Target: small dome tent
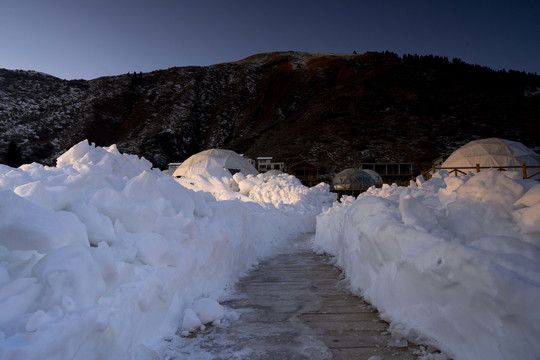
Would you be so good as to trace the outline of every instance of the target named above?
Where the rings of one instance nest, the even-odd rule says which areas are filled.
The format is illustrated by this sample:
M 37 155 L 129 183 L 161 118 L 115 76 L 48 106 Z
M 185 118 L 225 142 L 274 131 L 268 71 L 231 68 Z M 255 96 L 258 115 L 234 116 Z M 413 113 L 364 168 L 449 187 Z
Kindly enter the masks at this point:
M 218 149 L 209 149 L 193 155 L 185 161 L 174 171 L 173 176 L 175 177 L 199 175 L 210 177 L 231 177 L 236 173 L 240 172 L 246 175 L 257 175 L 258 171 L 250 163 L 247 159 L 230 150 Z
M 333 186 L 335 190 L 364 190 L 376 184 L 371 175 L 364 170 L 357 169 L 353 168 L 349 168 L 342 171 L 335 175 L 333 179 Z
M 489 138 L 485 139 L 472 141 L 453 152 L 442 165 L 442 168 L 455 168 L 457 169 L 470 167 L 474 167 L 478 164 L 482 167 L 493 167 L 495 168 L 509 166 L 519 166 L 524 163 L 530 166 L 535 166 L 540 165 L 540 156 L 524 145 L 522 143 L 498 138 Z M 529 176 L 540 171 L 537 169 L 529 169 Z M 462 173 L 466 173 L 472 169 L 461 169 Z M 508 169 L 511 170 L 521 170 L 519 169 Z
M 381 177 L 378 173 L 373 170 L 369 169 L 363 169 L 361 170 L 369 174 L 375 183 L 376 186 L 381 186 L 383 185 L 383 181 Z

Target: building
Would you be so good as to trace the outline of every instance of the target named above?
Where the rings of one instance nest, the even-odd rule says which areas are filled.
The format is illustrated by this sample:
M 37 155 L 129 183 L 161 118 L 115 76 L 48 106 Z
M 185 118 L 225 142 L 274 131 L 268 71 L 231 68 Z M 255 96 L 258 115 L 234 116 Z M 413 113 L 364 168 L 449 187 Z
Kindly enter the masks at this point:
M 440 168 L 444 162 L 444 156 L 443 158 L 442 156 L 437 158 L 432 161 L 433 166 L 437 167 L 435 168 Z
M 180 166 L 182 165 L 182 162 L 173 162 L 175 163 L 170 163 L 168 164 L 168 168 L 165 170 L 163 170 L 164 173 L 169 175 L 173 175 L 174 171 Z
M 250 164 L 254 167 L 257 168 L 257 165 L 256 160 L 246 157 L 244 155 L 240 155 L 247 159 Z
M 389 184 L 395 183 L 399 185 L 407 185 L 414 176 L 413 173 L 413 163 L 362 163 L 358 165 L 360 169 L 367 169 L 375 171 L 382 179 L 384 183 Z
M 256 160 L 253 159 L 246 156 L 244 155 L 246 154 L 239 154 L 240 156 L 244 158 L 255 168 L 257 168 L 257 165 Z
M 306 161 L 301 162 L 289 167 L 288 173 L 297 177 L 301 182 L 303 184 L 307 186 L 313 186 L 317 185 L 320 181 L 319 179 L 320 175 L 320 167 L 317 166 Z
M 275 162 L 273 161 L 273 157 L 258 157 L 257 160 L 257 170 L 260 172 L 265 172 L 269 170 L 276 170 L 283 171 L 285 170 L 285 166 L 284 162 Z

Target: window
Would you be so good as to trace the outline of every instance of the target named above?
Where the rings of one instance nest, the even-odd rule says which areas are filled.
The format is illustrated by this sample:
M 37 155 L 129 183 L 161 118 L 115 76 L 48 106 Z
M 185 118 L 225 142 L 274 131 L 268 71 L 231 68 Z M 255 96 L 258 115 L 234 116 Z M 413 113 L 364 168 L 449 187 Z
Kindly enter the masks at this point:
M 397 164 L 388 164 L 387 167 L 387 174 L 391 174 L 396 175 L 394 174 L 399 174 L 399 165 Z
M 404 174 L 407 175 L 412 174 L 412 164 L 401 164 L 400 167 L 400 174 Z

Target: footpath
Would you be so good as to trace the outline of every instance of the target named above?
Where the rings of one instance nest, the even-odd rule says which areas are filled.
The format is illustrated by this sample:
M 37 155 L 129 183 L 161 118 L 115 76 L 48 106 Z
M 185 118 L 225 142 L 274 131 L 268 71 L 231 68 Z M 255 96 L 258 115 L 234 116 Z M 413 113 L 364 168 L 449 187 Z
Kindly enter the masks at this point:
M 238 282 L 232 295 L 221 303 L 228 309 L 226 319 L 218 326 L 211 326 L 189 338 L 180 338 L 170 341 L 165 358 L 169 360 L 176 359 L 304 359 L 361 359 L 372 360 L 434 358 L 441 359 L 446 357 L 436 352 L 427 357 L 425 348 L 394 337 L 388 331 L 388 323 L 380 319 L 376 309 L 359 297 L 351 294 L 347 289 L 339 269 L 332 266 L 330 257 L 315 254 L 311 249 L 311 236 L 307 235 L 284 246 L 279 254 L 261 263 Z

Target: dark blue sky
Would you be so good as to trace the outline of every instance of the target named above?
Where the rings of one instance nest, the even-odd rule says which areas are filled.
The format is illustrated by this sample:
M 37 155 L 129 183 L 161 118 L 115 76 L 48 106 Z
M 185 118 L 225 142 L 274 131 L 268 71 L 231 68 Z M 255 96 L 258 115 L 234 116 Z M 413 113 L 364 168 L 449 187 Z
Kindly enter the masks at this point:
M 300 1 L 168 0 L 0 0 L 0 68 L 36 70 L 67 79 L 82 78 L 87 79 L 136 71 L 144 72 L 176 66 L 205 65 L 238 60 L 257 53 L 288 50 L 343 53 L 390 50 L 399 54 L 412 53 L 456 57 L 470 63 L 483 65 L 496 69 L 510 69 L 540 73 L 540 0 L 491 1 L 429 0 L 390 1 L 380 0 L 362 1 Z

